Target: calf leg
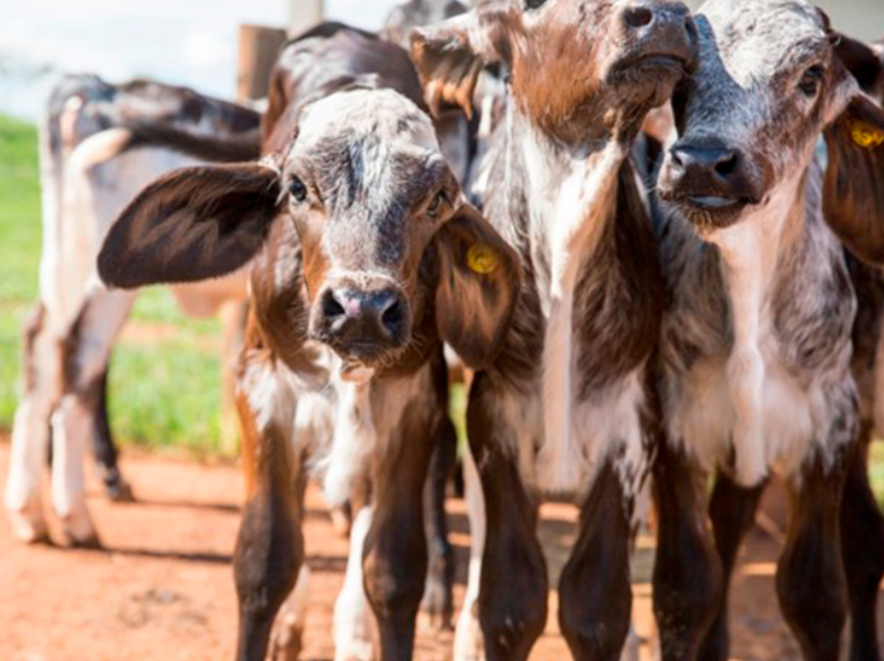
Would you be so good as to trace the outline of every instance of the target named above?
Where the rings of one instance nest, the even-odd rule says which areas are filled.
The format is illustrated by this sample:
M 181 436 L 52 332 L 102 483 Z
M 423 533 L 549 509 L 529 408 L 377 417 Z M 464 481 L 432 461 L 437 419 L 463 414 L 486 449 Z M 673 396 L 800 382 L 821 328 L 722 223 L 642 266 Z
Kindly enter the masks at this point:
M 630 628 L 632 598 L 629 566 L 632 507 L 626 495 L 613 465 L 609 461 L 601 470 L 588 497 L 581 507 L 578 540 L 563 570 L 559 587 L 560 602 L 559 617 L 562 631 L 575 659 L 579 661 L 615 661 L 619 659 Z
M 412 658 L 416 616 L 420 605 L 427 574 L 427 551 L 423 517 L 422 497 L 434 441 L 434 425 L 416 410 L 418 406 L 410 406 L 406 410 L 384 455 L 378 461 L 373 481 L 374 493 L 374 512 L 370 528 L 365 538 L 363 554 L 364 586 L 378 625 L 381 661 L 404 661 Z
M 482 559 L 484 551 L 486 530 L 485 507 L 482 485 L 472 454 L 468 446 L 463 464 L 465 494 L 470 530 L 470 555 L 468 573 L 468 581 L 464 600 L 457 624 L 454 645 L 453 661 L 483 661 L 485 657 L 481 626 L 479 622 L 478 603 L 480 590 Z
M 742 539 L 752 526 L 760 499 L 765 485 L 751 488 L 743 488 L 722 474 L 718 474 L 709 509 L 716 544 L 723 571 L 723 585 L 716 617 L 704 641 L 698 658 L 704 661 L 727 661 L 729 648 L 727 604 L 730 581 Z
M 84 463 L 88 440 L 93 430 L 93 416 L 113 343 L 128 315 L 135 298 L 133 292 L 100 290 L 87 297 L 76 320 L 61 347 L 63 374 L 63 394 L 58 407 L 52 418 L 53 441 L 52 491 L 54 509 L 62 520 L 66 534 L 75 545 L 90 545 L 97 543 L 97 537 L 86 505 Z
M 547 616 L 548 582 L 544 557 L 536 534 L 537 510 L 523 485 L 515 455 L 507 446 L 504 434 L 516 435 L 515 430 L 505 428 L 506 421 L 495 415 L 494 393 L 490 389 L 486 373 L 477 374 L 472 386 L 468 411 L 468 427 L 471 450 L 475 459 L 483 489 L 487 525 L 482 563 L 479 602 L 479 617 L 485 643 L 486 658 L 490 661 L 519 661 L 527 658 L 533 645 L 544 630 Z
M 335 661 L 371 661 L 374 657 L 372 616 L 365 589 L 362 562 L 365 538 L 372 523 L 372 510 L 370 506 L 359 507 L 351 526 L 350 535 L 350 546 L 344 585 L 335 603 L 334 616 Z
M 302 640 L 308 603 L 309 587 L 311 571 L 305 563 L 301 566 L 295 586 L 281 608 L 272 630 L 270 650 L 268 657 L 270 661 L 298 661 L 302 646 Z
M 98 382 L 93 422 L 92 447 L 95 460 L 99 475 L 104 485 L 106 495 L 111 500 L 117 502 L 129 502 L 133 500 L 131 489 L 123 477 L 118 465 L 118 450 L 110 426 L 107 402 L 108 398 L 108 367 L 107 365 Z
M 706 475 L 680 450 L 670 448 L 667 443 L 661 443 L 654 469 L 654 493 L 658 519 L 658 545 L 653 580 L 654 609 L 661 640 L 661 654 L 663 661 L 692 661 L 697 658 L 700 646 L 713 621 L 722 597 L 722 573 L 721 564 L 706 522 Z
M 448 540 L 447 521 L 445 506 L 447 484 L 456 461 L 457 449 L 457 436 L 455 427 L 446 415 L 440 424 L 424 491 L 424 518 L 429 557 L 429 567 L 422 605 L 422 610 L 429 615 L 431 623 L 440 629 L 450 629 L 453 612 L 453 585 L 454 563 L 453 550 Z
M 884 571 L 884 520 L 870 488 L 868 474 L 868 453 L 871 436 L 870 428 L 865 428 L 860 446 L 852 458 L 847 475 L 841 511 L 841 530 L 844 561 L 851 615 L 851 636 L 850 661 L 881 661 L 877 638 L 876 610 L 879 588 Z
M 846 471 L 846 456 L 828 462 L 817 456 L 807 461 L 796 484 L 792 484 L 794 500 L 793 513 L 786 544 L 778 565 L 777 578 L 777 590 L 784 617 L 798 640 L 806 661 L 835 661 L 839 658 L 841 637 L 846 617 L 846 589 L 840 539 L 840 521 L 841 499 Z
M 304 542 L 301 528 L 304 481 L 301 457 L 295 456 L 290 444 L 290 426 L 285 422 L 289 415 L 273 415 L 273 411 L 254 411 L 245 394 L 241 392 L 237 396 L 237 405 L 240 414 L 243 444 L 243 463 L 246 481 L 247 495 L 234 555 L 234 574 L 239 606 L 239 625 L 237 651 L 237 661 L 264 661 L 274 621 L 281 606 L 294 587 L 304 560 Z M 276 378 L 269 370 L 262 378 L 271 379 Z M 262 407 L 273 407 L 275 402 L 261 402 Z
M 24 394 L 16 411 L 13 428 L 9 471 L 5 494 L 5 504 L 12 526 L 13 533 L 22 541 L 32 543 L 48 540 L 48 533 L 41 502 L 40 485 L 50 441 L 49 422 L 52 410 L 58 398 L 59 381 L 58 353 L 44 325 L 46 310 L 41 302 L 23 328 L 22 370 L 24 385 Z

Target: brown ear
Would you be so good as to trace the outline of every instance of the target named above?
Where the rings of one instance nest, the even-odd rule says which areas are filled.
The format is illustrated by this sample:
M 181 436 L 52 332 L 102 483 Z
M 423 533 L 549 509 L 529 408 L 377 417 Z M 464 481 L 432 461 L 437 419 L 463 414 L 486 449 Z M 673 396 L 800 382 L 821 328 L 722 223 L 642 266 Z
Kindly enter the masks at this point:
M 495 359 L 501 348 L 521 289 L 522 271 L 518 255 L 500 236 L 475 208 L 465 204 L 459 213 L 440 230 L 435 239 L 440 257 L 438 286 L 436 296 L 436 316 L 441 338 L 457 352 L 468 366 L 474 369 L 484 369 Z
M 479 75 L 485 66 L 501 62 L 507 63 L 510 59 L 509 33 L 518 15 L 507 3 L 492 3 L 435 25 L 414 30 L 411 39 L 411 56 L 423 84 L 425 100 L 434 116 L 438 117 L 448 106 L 459 106 L 468 118 L 472 117 L 474 92 Z
M 831 31 L 830 35 L 835 53 L 840 60 L 851 74 L 857 81 L 861 89 L 868 93 L 877 89 L 884 78 L 884 63 L 878 53 L 870 46 L 864 43 L 837 32 Z
M 99 276 L 110 286 L 130 289 L 152 284 L 190 282 L 226 275 L 245 265 L 263 245 L 279 206 L 279 175 L 273 169 L 257 163 L 183 168 L 164 175 L 148 186 L 126 207 L 107 234 L 98 257 Z
M 825 132 L 828 154 L 828 164 L 824 182 L 823 201 L 824 215 L 830 226 L 853 253 L 865 261 L 876 264 L 884 264 L 884 111 L 864 96 L 856 94 L 847 108 Z

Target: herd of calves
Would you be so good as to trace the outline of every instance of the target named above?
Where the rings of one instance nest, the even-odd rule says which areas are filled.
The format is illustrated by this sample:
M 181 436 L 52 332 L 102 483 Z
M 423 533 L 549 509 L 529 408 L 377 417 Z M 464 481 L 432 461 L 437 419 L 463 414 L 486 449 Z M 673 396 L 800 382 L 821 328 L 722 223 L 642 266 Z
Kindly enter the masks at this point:
M 466 482 L 472 537 L 469 583 L 455 638 L 455 660 L 524 661 L 547 623 L 548 576 L 537 534 L 538 503 L 544 496 L 570 497 L 580 510 L 578 533 L 558 586 L 560 628 L 575 659 L 617 661 L 631 635 L 630 548 L 649 497 L 655 506 L 657 545 L 653 597 L 663 661 L 727 661 L 727 592 L 736 556 L 770 474 L 779 473 L 792 493 L 791 521 L 775 579 L 782 612 L 808 661 L 837 661 L 849 615 L 850 661 L 879 661 L 875 608 L 884 566 L 884 525 L 867 478 L 868 444 L 884 417 L 884 109 L 884 50 L 838 34 L 823 13 L 804 0 L 709 0 L 694 16 L 676 0 L 494 0 L 468 12 L 450 1 L 428 27 L 419 0 L 400 5 L 386 38 L 328 22 L 286 44 L 270 76 L 268 107 L 260 114 L 180 88 L 141 81 L 115 87 L 93 76 L 67 76 L 54 91 L 41 141 L 44 213 L 41 302 L 25 333 L 25 394 L 16 416 L 6 504 L 16 535 L 31 543 L 47 537 L 39 486 L 49 442 L 53 447 L 52 504 L 74 544 L 98 542 L 84 499 L 83 461 L 92 437 L 109 440 L 103 397 L 110 350 L 140 287 L 168 283 L 186 309 L 201 315 L 248 299 L 248 320 L 235 371 L 247 494 L 233 565 L 239 601 L 238 661 L 296 658 L 308 591 L 302 527 L 306 481 L 318 477 L 330 502 L 352 506 L 351 557 L 333 621 L 337 661 L 412 659 L 417 610 L 424 604 L 450 618 L 450 562 L 442 499 L 454 441 L 448 410 L 449 373 L 460 364 L 468 382 Z M 98 456 L 119 489 L 113 445 Z

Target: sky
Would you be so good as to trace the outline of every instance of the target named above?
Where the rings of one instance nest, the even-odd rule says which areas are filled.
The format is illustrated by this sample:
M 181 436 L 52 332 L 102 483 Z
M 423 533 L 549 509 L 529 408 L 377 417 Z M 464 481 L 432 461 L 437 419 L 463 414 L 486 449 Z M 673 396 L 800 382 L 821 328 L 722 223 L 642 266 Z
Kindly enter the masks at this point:
M 151 77 L 163 82 L 187 85 L 210 95 L 231 98 L 235 91 L 237 28 L 241 22 L 284 27 L 288 20 L 289 0 L 0 0 L 0 112 L 31 120 L 38 117 L 53 81 L 63 72 L 93 72 L 115 83 L 137 76 Z M 368 29 L 378 29 L 395 0 L 325 0 L 326 16 Z

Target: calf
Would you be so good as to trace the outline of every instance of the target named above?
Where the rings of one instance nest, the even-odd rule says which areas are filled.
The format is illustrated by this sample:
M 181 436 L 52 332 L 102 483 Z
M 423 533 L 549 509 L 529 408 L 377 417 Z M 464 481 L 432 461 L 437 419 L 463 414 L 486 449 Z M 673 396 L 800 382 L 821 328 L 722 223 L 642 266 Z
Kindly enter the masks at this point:
M 445 340 L 474 368 L 494 360 L 522 282 L 517 256 L 465 198 L 441 153 L 431 120 L 420 108 L 420 86 L 404 50 L 353 31 L 329 30 L 293 44 L 283 52 L 272 78 L 270 106 L 264 125 L 266 159 L 259 163 L 181 169 L 152 183 L 123 212 L 108 235 L 99 258 L 99 274 L 111 286 L 130 288 L 158 282 L 194 282 L 236 271 L 249 261 L 252 313 L 239 368 L 238 406 L 242 424 L 247 500 L 235 555 L 235 574 L 240 606 L 238 659 L 263 660 L 276 613 L 297 582 L 303 582 L 303 491 L 307 473 L 320 473 L 331 501 L 349 497 L 354 479 L 370 478 L 372 507 L 355 518 L 353 555 L 362 559 L 364 589 L 377 620 L 382 659 L 411 659 L 415 616 L 423 589 L 427 556 L 422 521 L 421 495 L 436 433 L 445 416 L 446 375 L 440 354 Z M 366 649 L 337 649 L 337 658 L 365 658 Z
M 491 164 L 484 207 L 492 223 L 519 252 L 526 276 L 513 321 L 499 357 L 473 380 L 468 411 L 470 446 L 481 481 L 487 528 L 474 531 L 474 552 L 469 595 L 478 594 L 478 613 L 487 659 L 525 659 L 545 625 L 548 577 L 535 530 L 537 499 L 547 493 L 571 494 L 581 509 L 578 539 L 559 583 L 560 628 L 577 659 L 617 659 L 629 629 L 631 598 L 628 561 L 636 499 L 642 491 L 659 434 L 657 401 L 651 371 L 663 303 L 653 234 L 629 155 L 646 113 L 665 102 L 695 57 L 695 28 L 684 4 L 658 1 L 543 0 L 489 3 L 467 15 L 416 33 L 411 52 L 425 83 L 427 100 L 434 109 L 453 102 L 468 107 L 477 75 L 485 64 L 500 63 L 511 95 L 489 153 Z M 462 656 L 481 655 L 479 640 L 457 651 Z
M 884 520 L 869 486 L 868 463 L 869 447 L 874 438 L 881 438 L 884 431 L 884 314 L 884 270 L 848 255 L 848 266 L 858 305 L 853 331 L 853 349 L 852 370 L 857 382 L 860 406 L 860 445 L 849 467 L 842 505 L 841 521 L 844 561 L 847 572 L 851 621 L 850 661 L 879 661 L 876 609 L 880 580 L 884 572 Z M 884 48 L 871 47 L 842 36 L 838 51 L 839 56 L 855 76 L 862 89 L 874 97 L 879 104 L 884 104 Z
M 15 417 L 10 468 L 5 501 L 16 535 L 27 542 L 45 539 L 46 529 L 39 488 L 52 427 L 53 457 L 53 503 L 73 544 L 94 544 L 98 540 L 85 505 L 82 464 L 87 441 L 94 428 L 99 448 L 98 461 L 109 469 L 105 476 L 111 487 L 120 486 L 104 405 L 107 364 L 112 344 L 133 303 L 134 293 L 98 291 L 88 283 L 102 236 L 115 215 L 140 186 L 169 168 L 198 160 L 243 159 L 258 155 L 257 113 L 186 89 L 141 80 L 113 86 L 92 75 L 65 76 L 52 93 L 45 122 L 41 130 L 41 173 L 43 188 L 43 245 L 40 270 L 40 301 L 37 313 L 25 329 L 24 358 L 25 391 Z M 187 158 L 167 146 L 138 150 L 138 144 L 158 136 L 121 126 L 146 121 L 165 124 L 195 132 L 212 132 L 219 136 L 239 136 L 223 154 L 215 150 Z M 230 298 L 242 300 L 244 286 L 234 278 L 201 287 L 176 289 L 179 300 L 194 313 L 208 314 Z
M 839 56 L 845 41 L 831 30 L 824 15 L 804 0 L 710 0 L 697 15 L 700 41 L 699 68 L 672 101 L 680 137 L 667 153 L 659 178 L 658 193 L 663 209 L 661 247 L 668 301 L 661 341 L 663 400 L 666 440 L 655 472 L 660 531 L 654 593 L 665 659 L 727 659 L 726 588 L 742 536 L 750 526 L 766 478 L 776 465 L 792 490 L 794 504 L 786 546 L 779 561 L 776 584 L 783 612 L 807 660 L 837 660 L 848 593 L 862 634 L 867 635 L 874 604 L 884 540 L 856 534 L 856 518 L 841 527 L 841 496 L 859 432 L 856 385 L 851 373 L 852 333 L 857 304 L 845 262 L 843 242 L 862 259 L 880 264 L 884 251 L 884 113 L 863 95 Z M 719 475 L 709 504 L 717 555 L 705 527 L 706 478 L 713 470 Z M 846 584 L 839 537 L 845 535 L 845 558 L 873 556 L 872 572 L 866 562 L 849 564 Z M 853 658 L 875 659 L 868 640 L 854 640 Z M 829 159 L 825 167 L 815 150 L 819 136 L 825 137 Z M 860 498 L 869 499 L 868 484 L 859 482 Z M 709 608 L 709 594 L 715 595 L 717 608 Z

